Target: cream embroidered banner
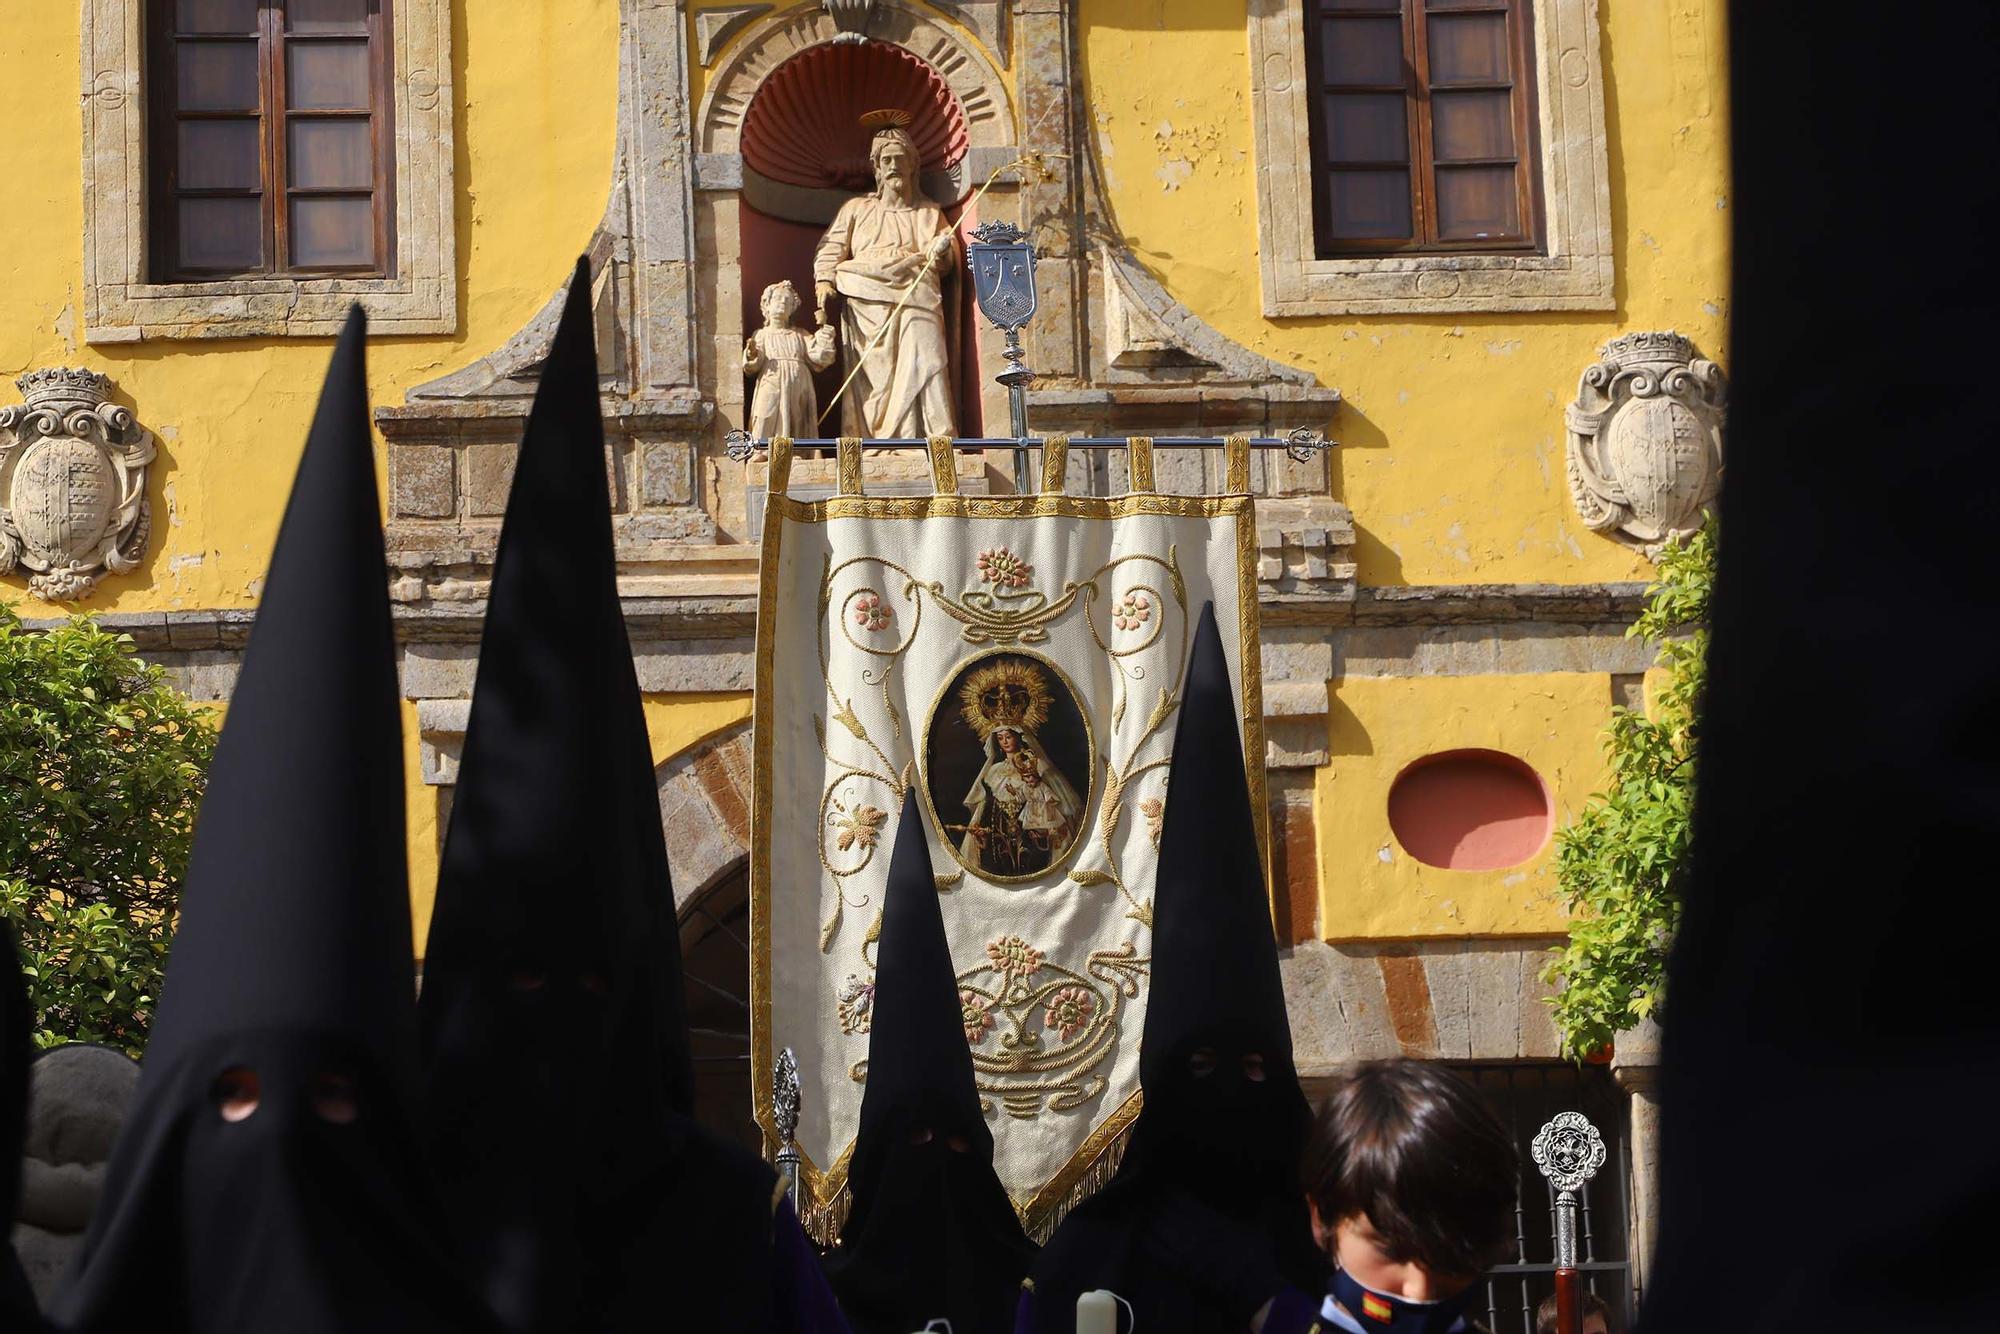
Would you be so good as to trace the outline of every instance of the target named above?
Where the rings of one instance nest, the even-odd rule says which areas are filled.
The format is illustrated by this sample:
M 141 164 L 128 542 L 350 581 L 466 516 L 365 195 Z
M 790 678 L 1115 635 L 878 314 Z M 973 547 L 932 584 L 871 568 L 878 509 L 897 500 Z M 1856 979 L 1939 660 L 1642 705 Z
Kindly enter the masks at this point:
M 1005 1185 L 1031 1228 L 1061 1204 L 1137 1112 L 1139 1031 L 1148 995 L 1157 840 L 1181 683 L 1195 619 L 1212 599 L 1238 688 L 1254 808 L 1263 813 L 1254 526 L 1245 440 L 1230 441 L 1226 496 L 1154 495 L 1149 442 L 1131 444 L 1131 495 L 959 497 L 949 442 L 932 442 L 934 497 L 865 497 L 859 442 L 842 442 L 838 496 L 808 503 L 785 496 L 790 444 L 773 441 L 758 617 L 752 882 L 752 1029 L 757 1119 L 777 1143 L 769 1073 L 778 1050 L 793 1047 L 801 1076 L 802 1215 L 823 1234 L 836 1216 L 865 1081 L 880 903 L 904 790 L 914 783 L 931 820 L 930 854 L 960 986 L 961 1014 Z M 1045 450 L 1045 479 L 1063 477 L 1063 449 Z

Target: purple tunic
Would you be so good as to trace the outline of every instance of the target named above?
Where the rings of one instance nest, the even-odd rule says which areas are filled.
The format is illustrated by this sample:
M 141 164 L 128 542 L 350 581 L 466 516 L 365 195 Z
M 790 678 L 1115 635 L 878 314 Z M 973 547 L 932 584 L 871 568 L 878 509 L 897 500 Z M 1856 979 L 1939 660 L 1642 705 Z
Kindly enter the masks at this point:
M 800 1225 L 789 1197 L 780 1199 L 775 1210 L 773 1248 L 776 1326 L 772 1334 L 849 1334 L 849 1328 L 824 1277 L 815 1254 Z

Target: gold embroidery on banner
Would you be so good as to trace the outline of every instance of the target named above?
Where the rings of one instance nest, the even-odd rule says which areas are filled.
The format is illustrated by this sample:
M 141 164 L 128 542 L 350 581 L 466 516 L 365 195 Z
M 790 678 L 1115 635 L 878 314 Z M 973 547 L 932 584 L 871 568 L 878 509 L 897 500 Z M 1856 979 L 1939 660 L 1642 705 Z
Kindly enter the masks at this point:
M 836 444 L 836 455 L 837 491 L 841 496 L 858 497 L 863 495 L 861 439 L 857 437 L 838 437 Z
M 1249 437 L 1246 433 L 1227 436 L 1225 443 L 1225 492 L 1234 495 L 1247 494 L 1250 490 L 1250 472 Z
M 771 1069 L 777 1047 L 773 1025 L 771 840 L 774 776 L 771 767 L 775 730 L 776 613 L 783 526 L 788 522 L 810 525 L 848 518 L 914 520 L 935 516 L 1017 519 L 1056 516 L 1103 521 L 1143 514 L 1235 522 L 1238 574 L 1236 635 L 1239 665 L 1258 663 L 1256 543 L 1252 503 L 1247 495 L 1197 496 L 1142 494 L 1110 498 L 1039 496 L 900 498 L 845 495 L 815 502 L 784 496 L 773 483 L 766 517 L 760 577 L 753 733 L 753 829 L 750 854 L 750 934 L 752 1057 L 757 1069 Z M 1040 1235 L 1114 1169 L 1127 1133 L 1142 1101 L 1136 1090 L 1090 1132 L 1058 1172 L 1013 1205 L 1032 1234 Z M 808 1233 L 824 1243 L 836 1237 L 848 1203 L 846 1179 L 853 1146 L 849 1141 L 822 1167 L 809 1151 L 802 1154 L 799 1213 Z M 1255 670 L 1242 671 L 1244 741 L 1261 853 L 1268 863 L 1269 838 L 1262 766 L 1261 683 Z M 775 1114 L 769 1080 L 754 1080 L 753 1101 L 768 1155 L 776 1151 Z
M 843 598 L 836 619 L 847 642 L 861 652 L 886 660 L 880 669 L 862 668 L 862 683 L 878 687 L 898 741 L 902 734 L 902 721 L 890 691 L 890 676 L 920 629 L 923 608 L 914 579 L 902 566 L 875 556 L 852 557 L 835 567 L 826 555 L 817 597 L 819 630 L 816 636 L 820 672 L 830 701 L 837 705 L 829 716 L 869 751 L 873 760 L 847 760 L 833 753 L 825 721 L 816 713 L 812 720 L 821 755 L 837 769 L 820 796 L 818 854 L 823 870 L 836 881 L 857 874 L 872 862 L 890 810 L 900 805 L 908 784 L 901 773 L 855 712 L 852 699 L 839 697 L 830 678 L 827 631 L 834 578 L 853 565 L 874 564 L 903 577 L 900 593 L 910 612 L 907 632 L 882 644 L 871 637 L 892 630 L 896 621 L 895 608 L 883 591 L 868 585 L 848 592 Z M 851 900 L 836 884 L 833 909 L 821 928 L 821 953 L 829 952 L 847 908 L 867 907 L 867 899 Z M 872 782 L 886 788 L 891 800 L 882 808 L 865 802 L 866 785 Z M 831 832 L 835 854 L 860 850 L 860 858 L 846 867 L 836 865 L 826 845 Z M 871 638 L 857 639 L 850 622 Z
M 1108 1079 L 1092 1072 L 1115 1049 L 1124 1004 L 1137 997 L 1151 961 L 1129 943 L 1089 953 L 1083 975 L 1048 961 L 1044 953 L 1015 934 L 1000 936 L 986 946 L 987 962 L 958 974 L 962 1020 L 973 1058 L 983 1110 L 991 1111 L 995 1095 L 1008 1117 L 1031 1120 L 1046 1111 L 1068 1111 L 1103 1092 Z
M 776 436 L 769 441 L 769 453 L 766 480 L 767 497 L 779 497 L 784 495 L 788 487 L 789 474 L 793 458 L 793 438 L 788 436 Z
M 1053 516 L 1102 520 L 1113 520 L 1140 515 L 1216 519 L 1250 514 L 1249 496 L 1194 496 L 1153 493 L 1138 493 L 1115 497 L 1090 497 L 1063 495 L 918 497 L 836 496 L 814 501 L 774 497 L 772 507 L 794 522 L 815 523 L 844 519 L 884 519 L 921 520 L 932 516 L 1019 520 Z M 1255 564 L 1249 569 L 1254 582 Z
M 1152 437 L 1128 437 L 1127 450 L 1129 478 L 1129 491 L 1135 493 L 1153 493 L 1156 488 Z
M 928 447 L 933 477 L 934 492 L 938 495 L 957 495 L 959 490 L 953 437 L 946 435 L 928 437 Z
M 1067 469 L 1067 454 L 1069 438 L 1068 433 L 1055 433 L 1046 438 L 1042 448 L 1042 478 L 1040 491 L 1044 494 L 1061 495 L 1066 491 Z

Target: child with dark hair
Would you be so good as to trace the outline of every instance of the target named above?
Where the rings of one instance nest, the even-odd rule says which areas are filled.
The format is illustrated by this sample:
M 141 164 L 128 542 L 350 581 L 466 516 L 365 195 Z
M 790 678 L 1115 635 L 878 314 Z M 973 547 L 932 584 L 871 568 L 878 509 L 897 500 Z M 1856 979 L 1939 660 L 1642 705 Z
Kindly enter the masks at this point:
M 1304 1158 L 1303 1175 L 1315 1240 L 1336 1267 L 1321 1317 L 1333 1327 L 1354 1334 L 1439 1334 L 1476 1328 L 1465 1317 L 1481 1275 L 1511 1239 L 1519 1163 L 1510 1135 L 1469 1085 L 1439 1066 L 1398 1058 L 1363 1064 L 1342 1078 L 1317 1115 Z
M 1580 1295 L 1582 1334 L 1613 1334 L 1609 1304 L 1595 1294 L 1586 1292 Z M 1557 1334 L 1558 1310 L 1556 1296 L 1552 1294 L 1537 1307 L 1535 1319 L 1535 1334 Z

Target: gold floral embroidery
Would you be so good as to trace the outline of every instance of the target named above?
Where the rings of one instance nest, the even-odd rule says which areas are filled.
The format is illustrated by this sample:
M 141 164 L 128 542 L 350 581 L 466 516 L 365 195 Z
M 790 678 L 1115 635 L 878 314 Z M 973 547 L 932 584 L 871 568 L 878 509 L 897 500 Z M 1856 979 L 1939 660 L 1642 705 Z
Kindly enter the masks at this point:
M 1114 609 L 1113 622 L 1118 630 L 1138 630 L 1152 617 L 1152 603 L 1145 593 L 1135 590 L 1126 592 Z
M 1081 973 L 1051 962 L 1043 951 L 1016 935 L 1006 935 L 987 944 L 985 963 L 959 974 L 960 1005 L 983 1105 L 996 1099 L 1011 1118 L 1031 1119 L 1047 1111 L 1064 1112 L 1080 1106 L 1106 1088 L 1109 1080 L 1097 1069 L 1116 1048 L 1120 1020 L 1126 1003 L 1136 998 L 1151 962 L 1130 943 L 1089 953 Z
M 994 1025 L 989 1001 L 970 990 L 962 989 L 959 993 L 962 1023 L 968 1044 L 977 1044 Z
M 992 584 L 997 587 L 1017 589 L 1026 587 L 1031 581 L 1033 574 L 1032 566 L 1005 546 L 980 552 L 976 561 L 981 582 Z
M 1164 810 L 1164 798 L 1147 798 L 1140 802 L 1139 808 L 1145 820 L 1151 845 L 1157 850 L 1161 839 Z
M 871 1031 L 875 985 L 872 979 L 865 980 L 854 974 L 849 974 L 837 995 L 837 1010 L 839 1026 L 844 1033 L 851 1035 L 864 1035 Z
M 844 852 L 856 846 L 870 850 L 876 846 L 889 813 L 870 805 L 859 805 L 851 814 L 836 801 L 835 806 L 839 814 L 832 820 L 839 831 L 835 847 Z
M 893 618 L 893 609 L 884 603 L 879 594 L 872 590 L 864 590 L 851 604 L 855 623 L 865 631 L 878 632 L 888 628 Z
M 1029 978 L 1040 969 L 1044 960 L 1043 952 L 1031 946 L 1019 936 L 1010 934 L 988 944 L 984 949 L 995 970 L 1010 978 Z
M 1067 1042 L 1086 1025 L 1096 1005 L 1095 997 L 1084 988 L 1071 986 L 1057 991 L 1049 998 L 1044 1019 L 1044 1026 L 1056 1032 L 1060 1040 Z

